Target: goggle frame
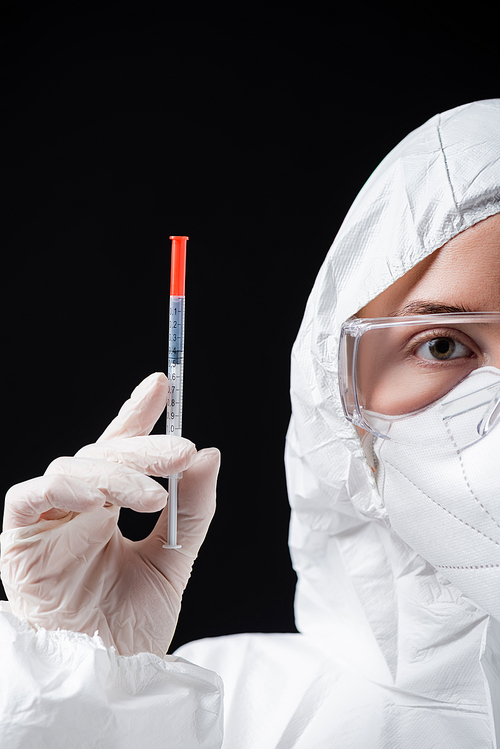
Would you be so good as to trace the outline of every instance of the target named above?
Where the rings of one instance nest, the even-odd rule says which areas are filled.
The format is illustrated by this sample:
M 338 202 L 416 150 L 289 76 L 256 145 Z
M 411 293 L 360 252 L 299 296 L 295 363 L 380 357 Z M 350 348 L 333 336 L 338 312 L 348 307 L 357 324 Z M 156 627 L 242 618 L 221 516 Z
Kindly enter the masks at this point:
M 500 324 L 500 311 L 479 311 L 481 312 L 445 313 L 435 313 L 373 318 L 359 318 L 355 316 L 351 317 L 342 324 L 338 351 L 338 384 L 343 411 L 347 420 L 357 427 L 369 432 L 382 439 L 390 439 L 390 437 L 379 432 L 364 419 L 358 396 L 357 379 L 357 360 L 360 342 L 361 338 L 367 331 L 398 326 L 431 325 L 438 323 L 457 324 L 493 323 Z M 350 336 L 352 349 L 352 354 L 350 358 L 347 350 Z M 432 406 L 432 403 L 413 413 L 421 412 Z M 412 414 L 403 414 L 407 416 Z

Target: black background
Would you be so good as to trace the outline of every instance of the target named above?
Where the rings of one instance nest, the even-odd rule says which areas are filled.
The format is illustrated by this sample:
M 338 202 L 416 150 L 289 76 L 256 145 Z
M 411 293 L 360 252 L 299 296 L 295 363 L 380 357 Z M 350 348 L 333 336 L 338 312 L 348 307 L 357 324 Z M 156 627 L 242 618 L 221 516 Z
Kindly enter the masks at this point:
M 173 647 L 193 638 L 243 631 L 293 631 L 294 576 L 287 551 L 288 507 L 283 467 L 284 439 L 290 412 L 288 386 L 290 352 L 313 280 L 352 200 L 379 161 L 403 136 L 437 112 L 469 101 L 499 96 L 497 26 L 484 3 L 476 16 L 454 4 L 308 0 L 198 3 L 26 3 L 3 0 L 1 29 L 2 217 L 2 495 L 10 485 L 42 473 L 50 460 L 95 440 L 137 383 L 152 371 L 165 369 L 168 312 L 169 234 L 189 234 L 188 259 L 184 433 L 200 447 L 215 445 L 222 450 L 218 511 L 187 590 Z M 123 512 L 123 529 L 134 538 L 146 534 L 154 519 Z

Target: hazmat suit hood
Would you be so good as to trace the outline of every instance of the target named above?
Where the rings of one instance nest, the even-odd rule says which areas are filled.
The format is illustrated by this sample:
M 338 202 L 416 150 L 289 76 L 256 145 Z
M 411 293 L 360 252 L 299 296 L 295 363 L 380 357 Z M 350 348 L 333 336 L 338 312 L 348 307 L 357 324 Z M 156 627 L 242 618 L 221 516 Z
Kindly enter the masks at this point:
M 355 431 L 343 414 L 338 389 L 331 387 L 337 372 L 337 354 L 341 324 L 431 253 L 474 224 L 500 211 L 500 99 L 467 104 L 436 116 L 406 137 L 382 162 L 360 192 L 345 219 L 317 277 L 292 354 L 291 386 L 292 416 L 286 443 L 286 467 L 291 507 L 290 548 L 298 580 L 295 604 L 297 628 L 303 633 L 326 638 L 337 657 L 369 679 L 421 694 L 432 692 L 445 700 L 457 686 L 449 680 L 448 667 L 463 675 L 463 703 L 473 701 L 483 675 L 478 664 L 485 651 L 500 655 L 499 646 L 492 643 L 500 626 L 425 561 L 391 530 L 391 522 Z

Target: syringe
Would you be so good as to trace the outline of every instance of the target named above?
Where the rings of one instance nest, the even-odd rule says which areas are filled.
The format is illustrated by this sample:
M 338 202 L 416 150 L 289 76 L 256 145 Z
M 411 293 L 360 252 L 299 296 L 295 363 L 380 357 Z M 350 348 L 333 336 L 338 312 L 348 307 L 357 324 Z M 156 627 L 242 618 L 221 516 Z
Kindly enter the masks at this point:
M 186 243 L 189 237 L 185 236 L 171 236 L 172 243 L 171 252 L 169 323 L 168 365 L 167 376 L 169 380 L 167 406 L 167 434 L 180 437 L 182 433 L 184 346 L 185 292 L 186 257 Z M 177 497 L 178 481 L 183 474 L 179 473 L 169 476 L 169 493 L 167 510 L 168 520 L 167 541 L 162 548 L 173 549 L 182 548 L 177 543 Z

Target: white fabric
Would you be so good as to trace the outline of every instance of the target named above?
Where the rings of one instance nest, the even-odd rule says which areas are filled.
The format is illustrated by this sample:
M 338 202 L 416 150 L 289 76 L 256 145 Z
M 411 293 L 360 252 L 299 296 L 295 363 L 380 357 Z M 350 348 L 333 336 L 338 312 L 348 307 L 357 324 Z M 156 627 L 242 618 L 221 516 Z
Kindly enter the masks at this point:
M 336 369 L 340 324 L 429 254 L 472 225 L 500 211 L 500 100 L 471 103 L 432 118 L 402 141 L 379 166 L 355 200 L 317 277 L 292 354 L 292 416 L 286 443 L 286 465 L 292 514 L 289 545 L 297 574 L 296 621 L 300 635 L 249 635 L 196 642 L 181 649 L 180 654 L 221 674 L 226 686 L 224 749 L 300 749 L 337 746 L 346 749 L 368 749 L 500 747 L 500 624 L 477 606 L 395 533 L 354 430 L 342 415 L 339 394 L 328 387 Z
M 64 631 L 37 630 L 8 612 L 8 604 L 2 602 L 0 613 L 1 666 L 0 671 L 0 746 L 4 749 L 135 749 L 142 746 L 151 749 L 218 749 L 222 740 L 222 687 L 220 679 L 214 674 L 174 656 L 159 657 L 148 653 L 120 657 L 113 648 L 106 648 L 99 637 Z

